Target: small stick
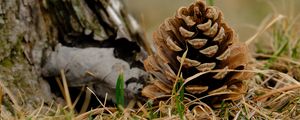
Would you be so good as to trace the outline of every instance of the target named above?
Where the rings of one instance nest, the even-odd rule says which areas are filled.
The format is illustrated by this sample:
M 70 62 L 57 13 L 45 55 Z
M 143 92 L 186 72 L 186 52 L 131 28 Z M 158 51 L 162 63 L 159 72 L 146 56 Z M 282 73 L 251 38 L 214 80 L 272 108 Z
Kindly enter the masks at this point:
M 73 111 L 73 107 L 70 95 L 67 82 L 64 72 L 64 70 L 59 71 L 61 72 L 61 76 L 63 84 L 65 96 L 65 99 L 70 110 Z

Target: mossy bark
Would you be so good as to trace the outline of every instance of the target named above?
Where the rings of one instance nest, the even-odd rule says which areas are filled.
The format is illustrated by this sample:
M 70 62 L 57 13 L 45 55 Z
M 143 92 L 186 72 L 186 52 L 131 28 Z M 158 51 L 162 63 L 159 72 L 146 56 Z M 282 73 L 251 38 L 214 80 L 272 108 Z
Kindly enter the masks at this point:
M 9 115 L 19 115 L 23 113 L 22 111 L 32 111 L 45 103 L 50 103 L 52 99 L 50 88 L 46 81 L 40 76 L 40 66 L 43 49 L 49 47 L 49 41 L 54 41 L 55 37 L 48 37 L 54 34 L 48 31 L 49 24 L 45 22 L 38 2 L 27 0 L 22 1 L 18 0 L 8 0 L 10 1 L 0 0 L 1 5 L 0 10 L 1 13 L 0 20 L 0 76 L 2 92 L 3 92 L 1 110 L 1 117 L 5 118 Z

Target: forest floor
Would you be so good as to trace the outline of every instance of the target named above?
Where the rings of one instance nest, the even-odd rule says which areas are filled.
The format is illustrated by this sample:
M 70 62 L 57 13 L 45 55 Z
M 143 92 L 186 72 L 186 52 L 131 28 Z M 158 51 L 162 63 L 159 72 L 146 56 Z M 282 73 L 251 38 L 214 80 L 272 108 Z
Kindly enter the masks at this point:
M 145 104 L 135 101 L 130 102 L 126 108 L 120 107 L 106 107 L 106 101 L 97 100 L 93 102 L 99 102 L 99 107 L 85 111 L 80 111 L 75 109 L 74 106 L 77 102 L 71 101 L 67 94 L 69 94 L 68 90 L 64 89 L 61 91 L 65 93 L 65 105 L 53 104 L 46 106 L 42 103 L 39 109 L 30 112 L 26 111 L 19 111 L 16 117 L 7 117 L 7 119 L 24 119 L 28 120 L 35 119 L 73 119 L 77 120 L 86 119 L 139 119 L 195 119 L 205 118 L 210 119 L 222 119 L 227 120 L 231 119 L 235 120 L 262 119 L 300 119 L 300 38 L 299 31 L 300 29 L 299 16 L 292 16 L 274 13 L 262 21 L 256 33 L 247 40 L 245 42 L 252 51 L 253 58 L 251 63 L 253 67 L 249 72 L 256 74 L 251 79 L 247 81 L 249 89 L 241 100 L 232 102 L 222 102 L 219 106 L 211 107 L 200 101 L 196 101 L 200 110 L 190 110 L 186 108 L 181 111 L 176 107 L 176 103 L 170 102 L 161 102 L 156 107 L 149 102 Z M 89 101 L 93 95 L 93 94 L 85 98 Z M 81 108 L 87 108 L 86 103 Z

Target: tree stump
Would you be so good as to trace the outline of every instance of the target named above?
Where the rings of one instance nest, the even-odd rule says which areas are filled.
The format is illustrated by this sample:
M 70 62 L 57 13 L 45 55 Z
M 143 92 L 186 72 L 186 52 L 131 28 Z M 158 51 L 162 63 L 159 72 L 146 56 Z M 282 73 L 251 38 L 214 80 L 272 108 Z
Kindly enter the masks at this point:
M 52 61 L 49 55 L 53 55 L 60 50 L 69 50 L 66 55 L 72 52 L 78 54 L 72 50 L 83 51 L 90 48 L 98 49 L 98 51 L 107 51 L 102 54 L 109 53 L 111 54 L 106 54 L 111 61 L 104 61 L 99 63 L 114 64 L 120 62 L 127 66 L 124 73 L 128 75 L 124 82 L 137 81 L 136 78 L 148 76 L 143 71 L 143 65 L 141 61 L 146 57 L 147 52 L 151 51 L 144 41 L 144 37 L 138 24 L 130 14 L 128 14 L 122 2 L 115 0 L 39 0 L 11 0 L 7 1 L 1 0 L 0 13 L 0 76 L 2 92 L 5 94 L 2 96 L 1 117 L 5 118 L 5 116 L 20 114 L 19 111 L 32 111 L 38 108 L 44 103 L 50 105 L 56 96 L 51 93 L 50 87 L 44 77 L 55 76 L 60 76 L 59 71 L 54 71 L 66 66 L 59 66 L 58 63 L 52 64 L 58 67 L 49 66 Z M 79 78 L 67 76 L 68 82 L 70 86 L 83 86 L 87 84 L 99 84 L 99 82 L 82 82 L 77 85 Z M 137 69 L 132 71 L 139 71 L 134 75 L 129 75 L 128 71 L 133 69 Z M 119 73 L 114 73 L 108 80 L 116 78 Z M 84 55 L 87 59 L 94 56 Z M 89 77 L 85 79 L 98 79 L 99 77 L 93 78 Z M 137 90 L 131 86 L 129 90 Z M 52 74 L 45 74 L 51 70 Z M 64 65 L 68 64 L 68 61 L 65 61 Z M 84 52 L 78 55 L 87 54 Z M 113 83 L 107 87 L 112 87 Z M 102 86 L 97 86 L 96 90 Z M 66 57 L 64 54 L 60 57 Z M 74 70 L 71 67 L 69 71 Z M 68 71 L 65 72 L 68 76 Z M 102 92 L 97 95 L 102 95 Z M 104 73 L 106 68 L 104 67 Z

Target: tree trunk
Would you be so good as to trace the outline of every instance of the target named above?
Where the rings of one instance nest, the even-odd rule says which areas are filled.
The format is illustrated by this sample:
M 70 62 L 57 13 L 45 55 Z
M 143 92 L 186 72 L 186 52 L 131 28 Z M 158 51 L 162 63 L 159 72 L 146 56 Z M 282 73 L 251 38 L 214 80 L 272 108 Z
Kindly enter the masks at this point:
M 113 53 L 110 57 L 121 61 L 129 65 L 130 68 L 135 67 L 143 71 L 141 61 L 146 55 L 146 51 L 152 51 L 147 47 L 138 24 L 126 11 L 122 3 L 117 0 L 26 0 L 0 0 L 0 55 L 0 82 L 4 95 L 2 96 L 1 117 L 5 118 L 5 116 L 20 114 L 20 111 L 32 111 L 41 106 L 43 102 L 49 105 L 56 97 L 51 92 L 49 84 L 42 75 L 42 71 L 51 71 L 53 68 L 45 67 L 49 62 L 53 62 L 48 55 L 52 55 L 54 50 L 57 52 L 58 43 L 63 48 L 70 48 L 75 47 L 79 50 L 83 50 L 90 47 L 108 49 L 113 48 Z M 72 87 L 74 80 L 74 79 L 69 79 L 68 82 Z M 55 71 L 51 76 L 59 76 L 59 72 Z M 92 82 L 84 82 L 79 85 L 89 84 Z M 56 66 L 58 71 L 62 66 Z M 114 64 L 104 60 L 109 64 Z M 86 55 L 87 58 L 92 56 Z M 104 93 L 99 93 L 100 96 Z

